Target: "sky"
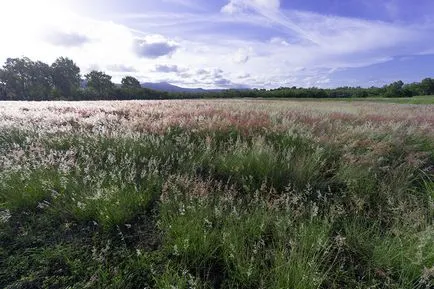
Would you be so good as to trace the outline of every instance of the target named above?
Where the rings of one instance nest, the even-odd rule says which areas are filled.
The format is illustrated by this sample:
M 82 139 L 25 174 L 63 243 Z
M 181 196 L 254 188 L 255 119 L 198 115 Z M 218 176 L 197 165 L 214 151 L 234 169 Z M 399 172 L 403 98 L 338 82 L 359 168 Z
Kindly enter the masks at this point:
M 166 82 L 185 87 L 222 88 L 273 88 L 285 86 L 310 87 L 363 86 L 380 86 L 395 81 L 414 82 L 434 75 L 434 0 L 220 0 L 0 0 L 0 34 L 3 38 L 0 45 L 0 64 L 10 57 L 26 57 L 51 63 L 59 56 L 69 57 L 79 65 L 83 74 L 93 70 L 101 70 L 113 76 L 113 82 L 119 82 L 126 75 L 134 76 L 142 82 Z

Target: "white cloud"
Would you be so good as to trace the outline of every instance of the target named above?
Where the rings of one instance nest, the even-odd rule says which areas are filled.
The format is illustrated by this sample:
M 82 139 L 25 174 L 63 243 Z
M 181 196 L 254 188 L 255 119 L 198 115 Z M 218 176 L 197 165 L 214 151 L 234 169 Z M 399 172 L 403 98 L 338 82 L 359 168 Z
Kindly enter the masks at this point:
M 14 0 L 19 4 L 8 4 L 4 17 L 0 18 L 0 33 L 4 39 L 0 51 L 0 63 L 8 57 L 20 57 L 24 55 L 50 63 L 58 56 L 71 57 L 82 69 L 83 74 L 94 68 L 105 70 L 113 75 L 113 81 L 119 81 L 126 74 L 131 74 L 143 81 L 168 81 L 175 84 L 193 87 L 201 86 L 207 88 L 236 86 L 238 82 L 256 87 L 301 86 L 329 86 L 329 75 L 336 69 L 365 66 L 390 60 L 392 55 L 409 55 L 432 52 L 434 46 L 427 40 L 434 31 L 434 23 L 407 25 L 324 15 L 300 11 L 286 11 L 280 8 L 280 1 L 254 0 L 231 0 L 222 9 L 223 13 L 170 13 L 140 14 L 118 19 L 119 23 L 92 19 L 67 12 L 59 6 L 53 5 L 47 12 L 31 1 L 26 1 L 37 13 L 28 13 L 19 9 L 25 0 Z M 187 0 L 184 4 L 200 3 L 196 0 Z M 257 28 L 261 33 L 260 37 L 251 37 L 255 34 Z M 169 0 L 181 3 L 185 0 Z
M 191 9 L 198 10 L 202 10 L 199 4 L 201 2 L 197 2 L 196 0 L 160 0 L 163 2 L 174 4 L 186 7 Z
M 160 35 L 150 35 L 143 38 L 137 39 L 134 40 L 134 52 L 140 57 L 155 59 L 164 56 L 168 56 L 173 54 L 177 50 L 178 46 L 176 42 L 169 40 L 164 37 Z
M 254 50 L 250 47 L 249 49 L 240 48 L 235 54 L 232 59 L 237 64 L 245 64 L 250 58 L 250 56 L 253 51 Z
M 108 65 L 105 67 L 109 70 L 107 71 L 118 73 L 137 73 L 138 71 L 133 66 L 129 66 L 121 64 L 111 64 L 113 65 Z
M 280 5 L 280 0 L 230 0 L 226 5 L 222 7 L 221 11 L 225 13 L 232 14 L 239 12 L 241 12 L 247 9 L 262 10 L 266 10 L 275 11 L 279 9 Z
M 181 69 L 176 65 L 163 65 L 157 64 L 159 65 L 156 65 L 154 70 L 155 72 L 166 73 L 180 73 L 186 70 Z
M 46 39 L 47 41 L 54 45 L 59 46 L 70 47 L 74 47 L 81 46 L 91 41 L 88 37 L 82 34 L 76 33 L 70 33 L 62 31 L 52 31 L 48 33 L 47 32 Z

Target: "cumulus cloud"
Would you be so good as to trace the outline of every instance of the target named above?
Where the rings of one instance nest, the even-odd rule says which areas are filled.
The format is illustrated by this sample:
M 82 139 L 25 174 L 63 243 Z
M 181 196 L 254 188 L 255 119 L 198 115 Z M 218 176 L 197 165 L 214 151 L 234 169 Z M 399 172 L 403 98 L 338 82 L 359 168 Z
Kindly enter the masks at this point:
M 250 54 L 252 50 L 253 49 L 241 49 L 241 47 L 233 57 L 233 61 L 238 64 L 243 64 L 247 63 L 247 62 L 250 58 Z
M 156 65 L 154 70 L 155 72 L 168 73 L 175 73 L 181 72 L 185 71 L 181 69 L 176 65 Z
M 219 78 L 221 79 L 217 79 L 214 81 L 214 85 L 218 87 L 224 87 L 224 88 L 233 86 L 232 82 L 230 80 L 223 78 Z
M 251 77 L 251 74 L 249 73 L 245 73 L 243 74 L 237 75 L 237 78 L 243 80 L 244 80 Z
M 128 72 L 132 73 L 134 72 L 138 72 L 138 70 L 132 66 L 130 66 L 122 64 L 111 64 L 113 65 L 108 65 L 107 68 L 109 71 L 116 72 Z
M 200 69 L 197 71 L 197 75 L 206 75 L 210 73 L 206 70 L 204 69 Z
M 150 36 L 152 37 L 147 37 L 143 39 L 134 39 L 134 52 L 140 57 L 153 59 L 173 54 L 178 48 L 178 44 L 173 41 L 168 40 L 161 36 Z
M 235 83 L 231 80 L 232 76 L 228 73 L 225 73 L 222 69 L 218 68 L 203 68 L 195 71 L 195 73 L 191 76 L 195 77 L 195 83 L 199 83 L 203 86 L 210 88 L 240 88 L 246 86 L 239 84 Z
M 85 35 L 77 33 L 71 32 L 51 31 L 53 32 L 47 33 L 45 37 L 47 42 L 51 44 L 56 46 L 71 47 L 79 47 L 91 41 L 91 39 Z
M 241 7 L 233 2 L 235 1 L 230 1 L 229 3 L 222 7 L 221 12 L 229 14 L 233 14 L 242 10 L 242 7 Z
M 209 68 L 207 69 L 200 69 L 196 71 L 196 74 L 200 79 L 204 80 L 215 79 L 219 79 L 223 78 L 224 71 L 218 68 Z

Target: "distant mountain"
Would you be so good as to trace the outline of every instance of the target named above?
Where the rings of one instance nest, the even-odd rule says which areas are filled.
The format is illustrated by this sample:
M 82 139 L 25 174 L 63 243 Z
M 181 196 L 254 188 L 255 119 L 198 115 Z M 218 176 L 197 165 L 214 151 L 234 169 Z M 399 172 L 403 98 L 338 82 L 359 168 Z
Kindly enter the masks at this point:
M 197 93 L 216 92 L 223 91 L 226 89 L 214 89 L 192 88 L 187 88 L 181 87 L 165 82 L 154 83 L 148 82 L 144 82 L 146 83 L 141 83 L 142 88 L 147 88 L 153 90 L 167 92 L 178 93 L 182 92 L 189 93 Z M 82 88 L 86 88 L 87 86 L 87 82 L 85 79 L 81 79 L 80 86 Z M 244 88 L 240 87 L 235 89 L 242 90 L 246 90 L 249 88 Z M 121 87 L 121 83 L 115 83 L 116 88 L 117 87 Z
M 159 91 L 172 92 L 200 92 L 206 92 L 221 91 L 221 89 L 213 89 L 209 90 L 200 88 L 185 88 L 173 85 L 169 83 L 165 82 L 156 83 L 152 83 L 146 82 L 148 83 L 141 83 L 142 87 L 150 89 Z

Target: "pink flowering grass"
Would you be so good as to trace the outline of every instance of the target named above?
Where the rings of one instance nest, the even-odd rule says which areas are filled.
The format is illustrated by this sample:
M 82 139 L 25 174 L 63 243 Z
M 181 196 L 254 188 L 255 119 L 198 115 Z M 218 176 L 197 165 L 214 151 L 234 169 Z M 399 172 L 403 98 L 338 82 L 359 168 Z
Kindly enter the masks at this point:
M 434 244 L 434 105 L 418 105 L 359 102 L 260 100 L 167 100 L 159 101 L 26 102 L 0 102 L 0 288 L 418 288 L 431 288 L 433 283 Z

